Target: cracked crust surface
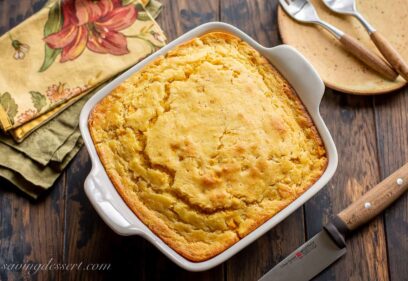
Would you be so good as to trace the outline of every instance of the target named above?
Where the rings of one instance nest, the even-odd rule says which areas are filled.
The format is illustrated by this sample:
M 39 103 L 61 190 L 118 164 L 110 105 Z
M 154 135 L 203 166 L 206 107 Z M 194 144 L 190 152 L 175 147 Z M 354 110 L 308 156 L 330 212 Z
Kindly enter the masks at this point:
M 197 262 L 207 260 L 228 248 L 281 210 L 307 190 L 323 173 L 327 164 L 326 152 L 319 136 L 311 120 L 297 96 L 286 80 L 254 49 L 238 38 L 226 33 L 212 32 L 179 46 L 132 76 L 115 89 L 94 108 L 89 120 L 89 128 L 100 159 L 115 187 L 132 210 L 150 229 L 172 248 L 187 259 Z

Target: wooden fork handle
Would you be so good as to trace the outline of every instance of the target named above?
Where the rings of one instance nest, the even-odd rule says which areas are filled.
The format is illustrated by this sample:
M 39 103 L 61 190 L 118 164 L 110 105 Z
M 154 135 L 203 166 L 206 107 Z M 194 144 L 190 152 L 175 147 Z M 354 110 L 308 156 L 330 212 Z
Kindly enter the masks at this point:
M 337 215 L 337 224 L 341 223 L 336 226 L 340 229 L 344 226 L 346 232 L 352 231 L 374 218 L 397 199 L 405 192 L 408 190 L 408 163 L 395 172 L 362 196 Z
M 371 33 L 370 37 L 377 47 L 382 54 L 386 59 L 403 78 L 407 81 L 408 81 L 408 65 L 404 60 L 400 54 L 398 52 L 390 43 L 390 42 L 377 31 Z
M 396 79 L 398 75 L 382 58 L 375 54 L 370 51 L 355 39 L 345 33 L 339 40 L 343 47 L 357 58 L 363 62 L 372 69 L 380 74 L 386 78 L 392 81 Z

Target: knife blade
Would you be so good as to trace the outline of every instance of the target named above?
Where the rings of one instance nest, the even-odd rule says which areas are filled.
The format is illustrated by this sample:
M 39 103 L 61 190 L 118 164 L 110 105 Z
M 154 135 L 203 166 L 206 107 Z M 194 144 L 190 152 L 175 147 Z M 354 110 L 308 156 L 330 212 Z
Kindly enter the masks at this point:
M 327 232 L 323 230 L 293 252 L 276 266 L 262 277 L 259 281 L 298 281 L 309 280 L 315 276 L 346 253 L 346 247 L 341 248 L 335 243 Z
M 301 246 L 263 276 L 259 281 L 307 281 L 311 279 L 346 253 L 346 239 L 354 231 L 374 218 L 408 190 L 408 162 L 395 172 L 362 196 L 334 217 L 331 222 L 325 225 L 323 230 Z

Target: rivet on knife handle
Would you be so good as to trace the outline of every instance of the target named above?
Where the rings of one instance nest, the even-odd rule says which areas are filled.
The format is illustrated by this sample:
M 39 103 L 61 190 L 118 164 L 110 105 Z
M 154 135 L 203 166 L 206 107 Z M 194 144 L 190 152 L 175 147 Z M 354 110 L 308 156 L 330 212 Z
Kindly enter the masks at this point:
M 408 190 L 408 163 L 402 167 L 366 193 L 361 197 L 346 208 L 337 215 L 337 223 L 335 219 L 334 224 L 339 225 L 344 224 L 348 231 L 352 231 L 371 220 L 375 217 L 401 196 L 404 192 Z
M 378 31 L 374 31 L 374 32 L 370 34 L 370 36 L 372 40 L 383 55 L 386 59 L 403 78 L 407 81 L 408 81 L 408 65 L 404 60 L 400 54 L 398 52 Z
M 355 39 L 345 33 L 339 40 L 346 50 L 353 54 L 354 56 L 363 62 L 371 68 L 390 80 L 395 80 L 398 75 L 384 60 L 375 54 L 370 51 Z

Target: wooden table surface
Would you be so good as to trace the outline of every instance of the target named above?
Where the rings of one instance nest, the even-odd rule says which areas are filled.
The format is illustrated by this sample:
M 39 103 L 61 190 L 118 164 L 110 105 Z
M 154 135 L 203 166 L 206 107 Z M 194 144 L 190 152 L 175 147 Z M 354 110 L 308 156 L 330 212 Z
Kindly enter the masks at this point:
M 101 220 L 84 195 L 83 184 L 91 166 L 87 151 L 83 148 L 49 193 L 36 203 L 14 192 L 15 188 L 0 180 L 0 265 L 7 263 L 47 263 L 50 259 L 59 263 L 111 263 L 110 271 L 41 271 L 33 276 L 25 273 L 0 270 L 0 280 L 124 280 L 256 280 L 303 242 L 318 232 L 331 215 L 339 211 L 408 160 L 408 92 L 407 87 L 394 93 L 375 97 L 350 96 L 328 89 L 322 101 L 321 113 L 336 143 L 339 154 L 339 164 L 336 174 L 329 184 L 312 199 L 283 222 L 226 262 L 211 270 L 200 273 L 191 273 L 177 267 L 147 241 L 139 237 L 124 237 L 117 235 Z M 349 240 L 347 255 L 320 275 L 314 280 L 396 280 L 408 280 L 408 194 L 407 193 L 383 214 Z M 171 40 L 200 24 L 210 21 L 221 21 L 233 24 L 266 46 L 281 45 L 276 22 L 277 0 L 162 0 L 166 8 L 157 20 Z M 0 35 L 43 7 L 46 0 L 0 0 Z

